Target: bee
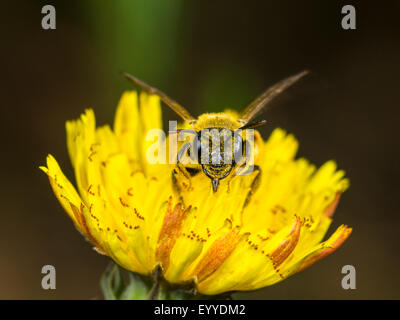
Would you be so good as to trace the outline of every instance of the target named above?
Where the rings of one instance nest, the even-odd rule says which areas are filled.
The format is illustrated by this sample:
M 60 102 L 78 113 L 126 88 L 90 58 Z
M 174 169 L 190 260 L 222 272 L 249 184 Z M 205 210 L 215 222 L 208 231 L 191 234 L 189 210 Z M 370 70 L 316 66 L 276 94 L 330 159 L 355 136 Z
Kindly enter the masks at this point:
M 221 180 L 226 178 L 235 176 L 239 171 L 234 169 L 240 169 L 244 168 L 245 164 L 243 157 L 237 160 L 237 155 L 243 155 L 250 149 L 243 132 L 263 125 L 267 121 L 250 122 L 254 117 L 260 113 L 271 100 L 300 79 L 308 73 L 308 71 L 303 71 L 280 81 L 266 90 L 252 102 L 240 112 L 239 117 L 235 114 L 227 112 L 219 113 L 206 113 L 201 115 L 196 119 L 183 107 L 178 103 L 159 90 L 150 86 L 137 78 L 125 72 L 124 76 L 133 83 L 149 93 L 156 95 L 191 127 L 191 131 L 197 136 L 197 158 L 202 160 L 194 164 L 190 164 L 182 163 L 181 159 L 184 154 L 188 153 L 187 145 L 182 146 L 178 152 L 178 157 L 176 166 L 172 172 L 172 182 L 174 190 L 179 194 L 182 192 L 177 180 L 177 175 L 180 171 L 188 180 L 190 184 L 190 178 L 202 172 L 211 179 L 212 191 L 216 193 Z M 253 149 L 254 163 L 253 170 L 257 172 L 251 184 L 251 187 L 246 199 L 245 207 L 252 195 L 257 189 L 260 183 L 262 173 L 260 167 L 257 163 L 263 141 L 258 131 L 254 131 L 254 144 Z M 219 148 L 215 149 L 210 148 L 210 141 L 219 141 Z M 205 154 L 207 159 L 203 160 Z M 228 157 L 230 161 L 225 161 Z

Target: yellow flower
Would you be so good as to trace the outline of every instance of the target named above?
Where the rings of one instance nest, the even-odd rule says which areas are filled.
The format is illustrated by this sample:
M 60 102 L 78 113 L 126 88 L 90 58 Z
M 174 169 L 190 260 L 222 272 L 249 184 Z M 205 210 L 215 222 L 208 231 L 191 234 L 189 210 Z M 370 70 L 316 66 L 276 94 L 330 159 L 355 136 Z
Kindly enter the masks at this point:
M 161 109 L 158 97 L 141 93 L 139 100 L 136 92 L 125 92 L 121 99 L 117 111 L 113 130 L 108 126 L 96 128 L 93 110 L 86 110 L 79 120 L 66 122 L 68 149 L 74 169 L 78 192 L 63 174 L 55 159 L 50 154 L 47 159 L 47 167 L 40 167 L 48 176 L 55 195 L 78 229 L 94 246 L 96 250 L 108 256 L 125 269 L 142 274 L 149 274 L 160 265 L 164 278 L 171 283 L 186 283 L 192 281 L 200 293 L 212 295 L 228 291 L 241 290 L 253 290 L 276 283 L 309 266 L 338 248 L 351 233 L 351 228 L 341 225 L 328 240 L 321 242 L 331 223 L 333 214 L 341 194 L 349 186 L 343 171 L 336 171 L 336 164 L 330 160 L 317 170 L 304 159 L 295 159 L 298 143 L 293 136 L 280 129 L 276 129 L 264 144 L 261 163 L 262 177 L 260 186 L 246 207 L 243 206 L 254 175 L 237 176 L 232 179 L 228 187 L 226 179 L 221 181 L 218 192 L 213 193 L 209 178 L 202 174 L 193 176 L 190 191 L 182 193 L 183 205 L 174 193 L 171 182 L 171 171 L 174 165 L 149 164 L 146 160 L 146 150 L 152 142 L 146 141 L 145 136 L 149 129 L 162 127 Z

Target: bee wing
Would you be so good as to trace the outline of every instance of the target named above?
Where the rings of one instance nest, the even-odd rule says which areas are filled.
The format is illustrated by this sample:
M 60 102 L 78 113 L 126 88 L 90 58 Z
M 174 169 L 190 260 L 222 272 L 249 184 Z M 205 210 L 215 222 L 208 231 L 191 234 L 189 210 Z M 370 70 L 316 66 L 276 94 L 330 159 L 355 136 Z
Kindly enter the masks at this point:
M 160 97 L 161 100 L 166 104 L 176 113 L 184 120 L 188 122 L 189 124 L 193 124 L 195 122 L 195 118 L 182 106 L 178 103 L 159 90 L 150 86 L 139 79 L 129 74 L 124 72 L 123 75 L 129 80 L 146 91 L 147 91 Z
M 306 71 L 303 71 L 299 73 L 282 80 L 265 91 L 251 103 L 245 108 L 241 114 L 239 121 L 244 125 L 246 124 L 257 114 L 274 98 L 283 91 L 289 87 L 300 79 L 304 76 L 310 72 Z

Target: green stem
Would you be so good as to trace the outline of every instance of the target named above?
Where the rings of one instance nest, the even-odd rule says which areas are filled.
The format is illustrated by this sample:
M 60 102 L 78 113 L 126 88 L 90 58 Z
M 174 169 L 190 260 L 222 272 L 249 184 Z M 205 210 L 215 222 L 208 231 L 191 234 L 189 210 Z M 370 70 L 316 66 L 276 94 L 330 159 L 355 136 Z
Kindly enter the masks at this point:
M 160 287 L 160 281 L 157 279 L 156 279 L 154 284 L 149 293 L 147 297 L 147 300 L 157 300 L 159 299 Z
M 147 297 L 147 300 L 158 300 L 160 295 L 160 291 L 161 281 L 162 271 L 160 266 L 158 266 L 154 271 L 154 284 L 151 289 Z

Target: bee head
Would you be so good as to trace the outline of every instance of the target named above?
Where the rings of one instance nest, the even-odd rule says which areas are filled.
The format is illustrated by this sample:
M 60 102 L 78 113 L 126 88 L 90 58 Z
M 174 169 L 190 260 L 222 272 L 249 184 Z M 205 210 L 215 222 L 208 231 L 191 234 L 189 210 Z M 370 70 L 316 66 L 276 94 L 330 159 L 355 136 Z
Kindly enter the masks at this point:
M 240 134 L 229 129 L 223 128 L 207 128 L 209 129 L 204 129 L 198 132 L 197 147 L 199 164 L 201 164 L 203 173 L 212 180 L 213 191 L 217 192 L 220 180 L 226 178 L 231 172 L 238 160 L 242 158 L 244 147 L 244 142 Z
M 190 163 L 200 165 L 203 172 L 206 176 L 212 180 L 212 186 L 215 193 L 218 189 L 219 181 L 227 177 L 235 166 L 246 163 L 248 148 L 251 148 L 247 140 L 242 137 L 244 131 L 240 130 L 233 130 L 225 128 L 208 128 L 198 131 L 191 129 L 183 129 L 179 132 L 185 132 L 192 136 L 191 141 L 183 145 L 180 149 L 178 155 L 178 161 L 184 165 L 186 160 L 190 159 Z

